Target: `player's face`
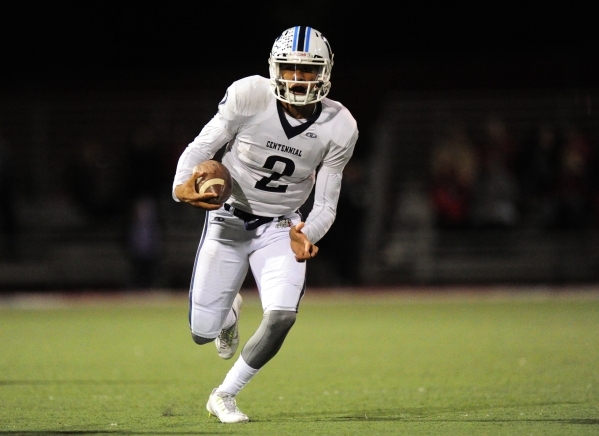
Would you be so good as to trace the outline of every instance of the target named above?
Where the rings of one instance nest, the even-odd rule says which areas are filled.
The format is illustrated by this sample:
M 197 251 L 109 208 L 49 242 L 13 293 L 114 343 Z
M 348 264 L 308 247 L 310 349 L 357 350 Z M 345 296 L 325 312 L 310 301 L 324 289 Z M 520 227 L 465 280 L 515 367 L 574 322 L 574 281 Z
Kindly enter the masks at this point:
M 280 67 L 281 79 L 296 82 L 290 85 L 290 91 L 296 94 L 305 94 L 307 91 L 307 86 L 302 84 L 301 82 L 308 81 L 313 81 L 317 80 L 320 66 L 314 65 L 290 64 L 281 64 Z

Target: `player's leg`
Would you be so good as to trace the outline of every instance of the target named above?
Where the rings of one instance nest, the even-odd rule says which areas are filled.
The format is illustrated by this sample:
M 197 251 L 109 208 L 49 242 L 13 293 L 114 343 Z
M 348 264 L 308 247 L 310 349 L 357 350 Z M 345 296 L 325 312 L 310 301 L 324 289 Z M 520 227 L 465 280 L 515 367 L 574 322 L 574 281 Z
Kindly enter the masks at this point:
M 190 301 L 189 322 L 193 340 L 200 345 L 212 342 L 220 334 L 223 327 L 235 321 L 235 315 L 231 309 L 248 270 L 248 262 L 246 250 L 246 243 L 239 234 L 245 231 L 239 220 L 219 210 L 207 213 L 204 230 L 194 265 L 190 290 Z
M 231 309 L 223 325 L 220 333 L 216 339 L 215 343 L 219 356 L 224 359 L 229 359 L 233 357 L 236 352 L 239 342 L 239 334 L 238 329 L 241 312 L 242 302 L 242 296 L 238 293 L 235 298 Z
M 260 294 L 264 313 L 262 321 L 258 329 L 243 348 L 241 355 L 245 362 L 251 367 L 257 369 L 261 368 L 278 353 L 288 333 L 295 322 L 300 301 L 305 291 L 306 262 L 297 262 L 289 245 L 288 232 L 285 233 L 286 238 L 280 238 L 261 249 L 254 252 L 250 258 L 250 263 Z
M 244 346 L 241 355 L 246 363 L 251 367 L 257 369 L 261 368 L 278 353 L 288 333 L 295 322 L 297 314 L 291 311 L 284 311 L 272 310 L 264 313 L 262 322 L 257 330 Z
M 224 423 L 247 422 L 249 418 L 237 408 L 235 397 L 240 391 L 279 350 L 287 334 L 294 322 L 299 303 L 304 291 L 306 264 L 297 262 L 289 245 L 289 226 L 274 222 L 260 229 L 263 233 L 254 240 L 251 248 L 254 250 L 250 256 L 250 265 L 259 290 L 265 315 L 260 326 L 244 347 L 241 354 L 219 387 L 213 390 L 207 404 L 208 412 L 215 415 Z M 293 216 L 299 223 L 299 215 Z M 251 365 L 246 362 L 244 356 L 250 361 Z
M 289 331 L 294 324 L 299 303 L 305 288 L 305 279 L 306 263 L 297 262 L 289 246 L 289 238 L 276 240 L 270 244 L 254 252 L 250 257 L 250 262 L 255 279 L 258 286 L 264 311 L 264 317 L 258 329 L 245 345 L 240 356 L 218 390 L 236 395 L 280 349 Z

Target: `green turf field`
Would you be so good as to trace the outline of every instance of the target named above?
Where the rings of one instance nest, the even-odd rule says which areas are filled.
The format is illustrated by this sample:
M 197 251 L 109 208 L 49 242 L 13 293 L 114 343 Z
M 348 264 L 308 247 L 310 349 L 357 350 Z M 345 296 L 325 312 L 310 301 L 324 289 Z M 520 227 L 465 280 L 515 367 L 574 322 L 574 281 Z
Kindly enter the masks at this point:
M 599 435 L 599 294 L 593 291 L 575 295 L 538 293 L 522 294 L 431 294 L 424 298 L 408 294 L 307 294 L 302 304 L 299 318 L 280 354 L 263 369 L 238 397 L 238 405 L 253 421 L 247 424 L 225 425 L 206 415 L 205 402 L 212 388 L 218 385 L 233 361 L 220 361 L 212 344 L 199 348 L 190 338 L 187 323 L 187 303 L 184 293 L 165 299 L 142 295 L 96 301 L 6 300 L 0 307 L 0 435 L 92 434 L 139 435 L 175 434 L 346 435 L 404 434 L 411 435 Z M 246 291 L 241 324 L 242 343 L 261 321 L 261 310 L 254 291 Z

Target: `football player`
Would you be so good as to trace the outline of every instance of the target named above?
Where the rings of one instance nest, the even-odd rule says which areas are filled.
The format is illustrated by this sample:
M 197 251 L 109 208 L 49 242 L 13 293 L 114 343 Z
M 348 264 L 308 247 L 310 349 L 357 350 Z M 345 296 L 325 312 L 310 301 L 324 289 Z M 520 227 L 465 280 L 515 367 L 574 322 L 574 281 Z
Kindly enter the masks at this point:
M 206 406 L 209 413 L 224 423 L 248 422 L 248 418 L 236 405 L 236 396 L 261 368 L 277 354 L 295 321 L 301 299 L 305 291 L 306 261 L 318 254 L 317 243 L 327 232 L 335 220 L 343 170 L 352 155 L 358 136 L 357 122 L 342 104 L 328 98 L 333 58 L 330 44 L 320 31 L 307 26 L 297 26 L 286 30 L 275 40 L 268 62 L 270 79 L 256 75 L 240 79 L 229 86 L 215 114 L 183 152 L 179 159 L 173 184 L 173 198 L 208 211 L 191 278 L 189 321 L 193 341 L 201 345 L 214 341 L 220 358 L 229 359 L 235 355 L 239 342 L 238 327 L 242 303 L 239 291 L 250 267 L 256 283 L 263 309 L 263 319 L 257 330 L 244 345 L 238 358 L 219 386 L 212 390 Z M 204 174 L 191 171 L 196 164 L 212 158 L 226 144 L 222 162 L 229 170 L 233 179 L 232 195 L 223 205 L 207 203 L 217 194 L 198 194 L 194 188 L 196 179 Z M 314 204 L 305 221 L 298 211 L 315 188 Z

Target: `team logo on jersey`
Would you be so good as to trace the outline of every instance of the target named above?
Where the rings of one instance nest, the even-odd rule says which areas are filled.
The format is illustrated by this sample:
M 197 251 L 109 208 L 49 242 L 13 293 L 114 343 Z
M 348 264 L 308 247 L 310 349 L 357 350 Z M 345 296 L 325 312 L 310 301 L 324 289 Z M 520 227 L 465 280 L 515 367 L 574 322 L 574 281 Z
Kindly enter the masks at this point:
M 281 218 L 276 225 L 276 228 L 288 228 L 293 226 L 291 219 L 287 218 Z
M 317 135 L 315 133 L 311 132 L 307 132 L 305 136 L 306 136 L 310 138 L 317 138 Z
M 214 221 L 223 222 L 226 220 L 224 218 L 220 217 L 216 217 L 212 220 Z

